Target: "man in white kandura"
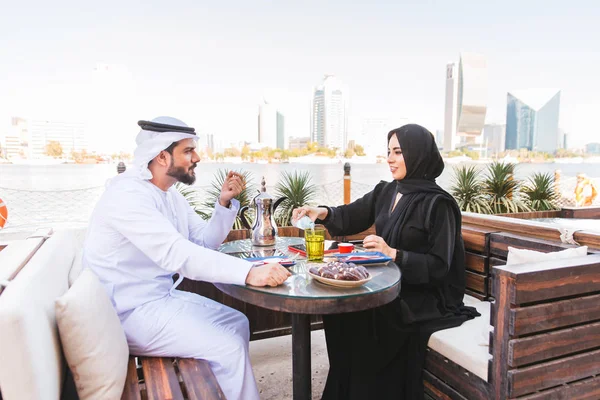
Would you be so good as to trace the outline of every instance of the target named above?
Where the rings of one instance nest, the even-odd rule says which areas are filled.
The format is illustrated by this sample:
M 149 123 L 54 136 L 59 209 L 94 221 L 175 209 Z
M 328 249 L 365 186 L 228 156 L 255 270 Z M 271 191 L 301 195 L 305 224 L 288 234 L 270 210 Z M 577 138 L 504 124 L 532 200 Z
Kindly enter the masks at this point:
M 96 272 L 107 291 L 120 318 L 132 355 L 167 356 L 204 359 L 208 361 L 227 399 L 259 399 L 258 392 L 248 356 L 249 336 L 248 320 L 242 313 L 196 294 L 175 290 L 184 277 L 201 281 L 276 287 L 287 279 L 289 272 L 277 263 L 253 268 L 251 263 L 216 251 L 231 229 L 240 204 L 234 198 L 246 187 L 242 177 L 232 171 L 227 176 L 211 219 L 205 222 L 197 215 L 184 198 L 173 186 L 176 181 L 191 185 L 195 180 L 194 168 L 200 160 L 195 150 L 197 138 L 193 128 L 174 118 L 160 117 L 150 121 L 140 121 L 141 130 L 137 136 L 133 167 L 112 179 L 93 212 L 84 248 L 83 265 Z M 173 285 L 174 274 L 180 275 Z

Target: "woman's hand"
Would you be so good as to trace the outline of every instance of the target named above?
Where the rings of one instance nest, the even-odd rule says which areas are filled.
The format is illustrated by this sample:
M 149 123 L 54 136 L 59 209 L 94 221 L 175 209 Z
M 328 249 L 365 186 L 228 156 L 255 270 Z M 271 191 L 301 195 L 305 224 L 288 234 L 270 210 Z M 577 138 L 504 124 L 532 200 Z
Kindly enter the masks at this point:
M 328 214 L 328 209 L 324 207 L 319 207 L 303 206 L 293 210 L 292 217 L 292 222 L 295 223 L 301 218 L 306 215 L 314 222 L 317 218 L 322 220 L 326 218 Z
M 384 239 L 376 235 L 368 235 L 363 241 L 363 247 L 371 251 L 375 251 L 380 252 L 394 259 L 395 259 L 396 255 L 396 250 L 388 246 Z

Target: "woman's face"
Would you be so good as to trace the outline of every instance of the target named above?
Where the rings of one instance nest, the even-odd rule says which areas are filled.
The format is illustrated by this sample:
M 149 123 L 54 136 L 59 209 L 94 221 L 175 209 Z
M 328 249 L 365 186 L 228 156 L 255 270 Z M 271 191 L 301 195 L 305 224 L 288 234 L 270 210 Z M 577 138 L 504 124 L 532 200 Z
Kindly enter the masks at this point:
M 388 164 L 394 180 L 400 180 L 405 178 L 407 172 L 403 154 L 401 148 L 396 135 L 394 133 L 391 137 L 388 144 Z

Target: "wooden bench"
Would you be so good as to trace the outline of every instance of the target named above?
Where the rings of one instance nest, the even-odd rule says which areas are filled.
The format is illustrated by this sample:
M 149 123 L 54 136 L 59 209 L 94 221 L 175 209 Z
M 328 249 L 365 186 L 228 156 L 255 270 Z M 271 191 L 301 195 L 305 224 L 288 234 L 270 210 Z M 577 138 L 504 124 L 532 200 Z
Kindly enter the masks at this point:
M 122 396 L 122 400 L 203 399 L 226 399 L 207 361 L 192 359 L 137 357 L 132 356 L 129 360 L 126 382 Z M 43 253 L 44 245 L 56 246 L 51 242 L 52 230 L 45 229 L 16 240 L 12 236 L 10 241 L 0 236 L 0 265 L 2 265 L 0 280 L 8 286 L 14 280 L 19 279 L 19 274 L 27 270 L 29 262 L 40 263 L 48 263 L 48 267 L 56 270 L 55 259 L 42 260 L 34 256 Z M 70 374 L 66 372 L 66 367 L 59 343 L 56 323 L 53 315 L 46 315 L 41 309 L 39 314 L 48 319 L 48 324 L 42 323 L 43 331 L 35 333 L 48 343 L 53 343 L 56 349 L 43 354 L 30 354 L 38 362 L 42 362 L 41 358 L 46 357 L 50 358 L 57 357 L 56 362 L 48 361 L 54 367 L 46 372 L 44 378 L 56 379 L 51 385 L 56 391 L 43 389 L 40 394 L 44 399 L 71 398 L 75 395 L 75 387 Z M 5 356 L 0 358 L 0 399 L 9 400 L 20 399 L 17 381 L 27 382 L 30 377 L 23 371 L 11 370 L 12 361 Z M 54 298 L 48 298 L 48 304 L 34 303 L 38 307 L 54 310 Z M 66 274 L 77 274 L 75 265 L 59 268 Z M 82 242 L 83 233 L 79 233 L 73 236 L 75 241 Z M 6 389 L 4 396 L 1 391 L 5 385 Z M 65 276 L 64 281 L 75 278 Z M 0 287 L 0 303 L 2 300 L 2 291 Z M 69 287 L 65 283 L 64 292 Z M 26 359 L 28 355 L 18 357 Z M 66 381 L 61 377 L 67 376 Z
M 171 399 L 175 400 L 192 399 L 213 400 L 226 399 L 207 361 L 194 359 L 161 358 L 153 357 L 130 357 L 126 382 L 121 400 L 156 400 Z
M 487 379 L 483 379 L 433 350 L 428 349 L 424 378 L 427 396 L 431 399 L 600 399 L 600 357 L 600 274 L 600 255 L 595 254 L 570 260 L 559 260 L 503 267 L 509 246 L 546 252 L 562 250 L 572 246 L 549 240 L 503 232 L 492 232 L 485 234 L 488 251 L 488 264 L 492 272 L 493 285 L 490 294 L 494 299 L 492 304 L 490 322 L 494 329 L 490 334 L 489 347 L 492 357 L 489 363 Z M 592 248 L 590 253 L 598 252 Z

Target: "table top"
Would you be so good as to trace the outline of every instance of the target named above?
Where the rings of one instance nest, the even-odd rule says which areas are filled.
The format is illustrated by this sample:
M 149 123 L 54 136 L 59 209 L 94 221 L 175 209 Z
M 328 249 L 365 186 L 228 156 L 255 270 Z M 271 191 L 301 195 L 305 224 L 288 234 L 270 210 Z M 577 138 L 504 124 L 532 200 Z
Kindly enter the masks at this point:
M 307 272 L 307 262 L 305 258 L 287 250 L 289 245 L 304 243 L 304 239 L 296 237 L 277 237 L 275 246 L 265 247 L 252 246 L 250 239 L 229 242 L 222 245 L 219 251 L 236 256 L 245 257 L 255 257 L 276 255 L 282 253 L 291 258 L 296 257 L 296 265 L 290 268 L 292 275 L 282 285 L 275 287 L 260 287 L 220 284 L 215 285 L 222 291 L 237 299 L 259 306 L 275 310 L 295 313 L 314 314 L 327 314 L 365 310 L 385 304 L 396 298 L 400 291 L 400 282 L 401 274 L 399 269 L 393 262 L 377 265 L 369 265 L 365 266 L 372 276 L 371 280 L 360 287 L 352 288 L 344 288 L 334 287 L 314 280 Z

